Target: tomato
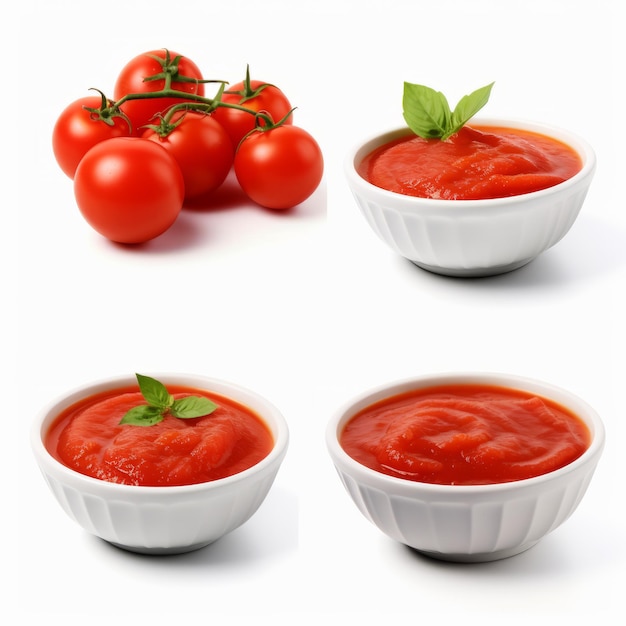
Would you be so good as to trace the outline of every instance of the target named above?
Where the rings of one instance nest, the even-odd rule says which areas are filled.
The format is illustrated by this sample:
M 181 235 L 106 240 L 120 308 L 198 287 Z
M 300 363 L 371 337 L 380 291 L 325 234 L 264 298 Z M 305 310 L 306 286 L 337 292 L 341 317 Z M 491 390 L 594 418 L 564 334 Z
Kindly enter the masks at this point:
M 144 82 L 144 78 L 161 74 L 164 70 L 162 62 L 154 58 L 155 56 L 162 60 L 167 65 L 168 59 L 171 63 L 179 56 L 177 71 L 173 76 L 171 88 L 190 94 L 204 96 L 204 84 L 199 82 L 184 82 L 176 79 L 177 75 L 197 80 L 202 80 L 201 71 L 193 61 L 172 51 L 158 50 L 140 54 L 128 62 L 121 71 L 117 78 L 114 89 L 114 97 L 117 102 L 124 96 L 130 94 L 155 92 L 164 88 L 165 82 L 164 78 Z M 120 108 L 131 121 L 134 134 L 138 136 L 145 132 L 142 127 L 154 121 L 156 114 L 164 112 L 173 105 L 184 101 L 183 98 L 170 97 L 166 98 L 153 98 L 130 100 L 122 104 Z
M 174 115 L 172 122 L 177 122 L 182 116 L 182 119 L 167 136 L 161 137 L 155 130 L 149 129 L 144 133 L 143 137 L 160 144 L 174 156 L 181 169 L 185 183 L 185 198 L 188 199 L 214 191 L 224 182 L 233 164 L 234 150 L 229 136 L 222 126 L 210 115 L 193 112 Z
M 88 151 L 79 164 L 74 177 L 74 189 L 77 205 L 88 223 L 100 234 L 115 242 L 132 244 L 145 242 L 160 235 L 172 225 L 181 211 L 184 197 L 184 182 L 181 170 L 173 156 L 166 149 L 151 141 L 134 137 L 111 138 L 99 143 Z
M 228 89 L 222 96 L 222 102 L 238 104 L 254 112 L 262 111 L 268 113 L 274 122 L 279 122 L 292 110 L 292 106 L 283 92 L 276 86 L 268 85 L 259 90 L 261 86 L 267 84 L 257 80 L 239 82 Z M 255 116 L 251 113 L 237 109 L 225 107 L 218 107 L 214 113 L 216 120 L 220 122 L 230 136 L 234 146 L 236 148 L 244 136 L 255 128 Z M 293 124 L 292 115 L 284 123 Z M 250 84 L 246 90 L 246 83 Z
M 281 125 L 268 130 L 258 130 L 247 136 L 241 143 L 235 155 L 234 170 L 240 185 L 248 197 L 264 207 L 275 209 L 285 209 L 293 207 L 307 199 L 316 189 L 321 181 L 323 173 L 323 158 L 321 150 L 314 138 L 300 127 Z
M 97 115 L 84 108 L 99 109 L 102 104 L 102 96 L 89 96 L 78 99 L 67 106 L 60 115 L 55 124 L 52 135 L 52 145 L 55 158 L 62 171 L 69 177 L 73 178 L 77 166 L 84 155 L 89 149 L 101 141 L 109 138 L 127 136 L 131 133 L 127 121 L 120 117 L 109 117 L 111 124 L 101 119 L 97 119 Z

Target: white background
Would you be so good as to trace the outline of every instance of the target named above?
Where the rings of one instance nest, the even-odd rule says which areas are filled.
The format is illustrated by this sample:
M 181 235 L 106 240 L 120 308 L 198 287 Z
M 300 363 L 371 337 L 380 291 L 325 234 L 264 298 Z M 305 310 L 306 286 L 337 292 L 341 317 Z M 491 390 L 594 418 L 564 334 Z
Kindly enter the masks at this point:
M 548 624 L 574 617 L 602 618 L 623 607 L 623 575 L 626 562 L 622 509 L 624 429 L 626 232 L 622 179 L 626 166 L 620 146 L 623 132 L 623 18 L 611 0 L 345 1 L 298 3 L 286 0 L 93 3 L 74 0 L 23 1 L 10 30 L 18 29 L 19 47 L 2 55 L 5 77 L 17 72 L 31 78 L 15 92 L 9 133 L 19 146 L 18 174 L 7 181 L 7 214 L 16 180 L 19 234 L 4 231 L 5 252 L 19 260 L 17 337 L 8 323 L 9 406 L 18 444 L 8 444 L 11 528 L 5 536 L 17 623 L 173 623 L 301 623 L 310 614 L 313 623 L 460 622 Z M 574 391 L 599 411 L 607 426 L 607 447 L 588 493 L 573 517 L 530 551 L 499 563 L 465 566 L 430 561 L 389 540 L 359 514 L 342 489 L 325 449 L 324 432 L 330 414 L 355 394 L 391 379 L 447 370 L 501 371 L 539 378 Z M 291 425 L 291 447 L 273 489 L 258 513 L 240 529 L 208 548 L 185 556 L 148 558 L 120 551 L 85 533 L 62 512 L 40 476 L 29 448 L 28 432 L 36 411 L 65 390 L 106 375 L 166 371 L 202 373 L 248 386 L 275 402 Z M 64 106 L 94 86 L 111 93 L 118 70 L 137 53 L 166 47 L 192 58 L 209 78 L 240 81 L 249 62 L 254 77 L 280 85 L 297 108 L 295 121 L 319 139 L 327 166 L 323 185 L 307 202 L 285 215 L 266 211 L 225 194 L 219 207 L 184 213 L 168 234 L 138 249 L 113 245 L 91 230 L 77 212 L 70 180 L 56 167 L 49 144 L 52 125 Z M 599 167 L 582 213 L 566 238 L 531 264 L 511 274 L 485 279 L 452 279 L 432 275 L 395 256 L 375 238 L 356 208 L 341 172 L 345 153 L 357 140 L 401 124 L 402 81 L 428 84 L 446 93 L 452 104 L 475 88 L 496 80 L 485 116 L 522 118 L 560 125 L 584 136 L 596 149 Z M 4 308 L 15 313 L 11 296 Z

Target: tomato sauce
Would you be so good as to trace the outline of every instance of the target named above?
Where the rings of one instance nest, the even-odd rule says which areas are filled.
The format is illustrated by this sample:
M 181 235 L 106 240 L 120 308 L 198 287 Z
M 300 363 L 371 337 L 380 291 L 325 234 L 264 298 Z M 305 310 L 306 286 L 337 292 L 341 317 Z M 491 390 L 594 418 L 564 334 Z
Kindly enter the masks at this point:
M 510 482 L 545 474 L 571 463 L 587 449 L 590 443 L 590 434 L 585 424 L 567 409 L 545 398 L 509 388 L 479 385 L 455 385 L 422 389 L 391 397 L 365 408 L 350 419 L 340 436 L 340 443 L 344 450 L 359 463 L 384 474 L 419 482 L 452 485 L 475 485 Z
M 131 407 L 146 403 L 141 393 L 130 387 L 96 394 L 68 408 L 57 417 L 46 436 L 45 446 L 57 460 L 80 473 L 109 482 L 145 486 L 169 486 L 195 484 L 223 478 L 240 472 L 254 465 L 268 455 L 273 446 L 273 437 L 262 419 L 249 409 L 227 398 L 205 391 L 178 386 L 168 386 L 168 391 L 176 398 L 192 395 L 209 397 L 219 407 L 208 416 L 189 419 L 179 419 L 167 414 L 162 422 L 149 426 L 119 425 L 120 420 Z
M 357 169 L 361 176 L 378 187 L 401 194 L 425 198 L 451 200 L 470 200 L 497 198 L 519 195 L 554 186 L 570 178 L 582 169 L 582 162 L 578 154 L 568 145 L 544 135 L 519 129 L 485 126 L 465 127 L 445 141 L 410 135 L 385 144 L 366 156 Z

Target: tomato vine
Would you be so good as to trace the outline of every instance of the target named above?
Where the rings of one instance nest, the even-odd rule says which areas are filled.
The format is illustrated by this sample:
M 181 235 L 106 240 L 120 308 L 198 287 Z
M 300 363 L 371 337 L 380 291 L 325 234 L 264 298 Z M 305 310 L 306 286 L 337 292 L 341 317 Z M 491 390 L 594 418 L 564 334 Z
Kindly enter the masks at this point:
M 114 117 L 122 117 L 132 128 L 132 123 L 123 110 L 123 104 L 133 100 L 140 100 L 166 98 L 180 99 L 181 103 L 170 107 L 161 118 L 161 123 L 149 126 L 165 136 L 175 128 L 177 124 L 170 124 L 171 119 L 180 111 L 192 111 L 208 114 L 221 107 L 241 111 L 255 117 L 255 127 L 266 130 L 283 125 L 292 114 L 293 108 L 285 117 L 275 121 L 267 111 L 258 111 L 237 103 L 224 101 L 222 97 L 224 93 L 240 95 L 242 102 L 252 99 L 268 87 L 273 87 L 268 82 L 255 87 L 251 87 L 249 65 L 246 70 L 246 77 L 244 81 L 244 89 L 236 91 L 225 91 L 229 81 L 210 79 L 196 79 L 179 73 L 180 54 L 171 60 L 169 51 L 165 49 L 165 59 L 155 55 L 149 55 L 161 64 L 162 72 L 143 78 L 144 83 L 164 79 L 164 87 L 158 91 L 129 93 L 114 101 L 106 97 L 102 91 L 95 89 L 103 97 L 100 108 L 89 108 L 92 118 L 111 125 Z M 189 83 L 219 84 L 218 92 L 212 98 L 197 94 L 179 90 L 172 87 L 172 82 Z

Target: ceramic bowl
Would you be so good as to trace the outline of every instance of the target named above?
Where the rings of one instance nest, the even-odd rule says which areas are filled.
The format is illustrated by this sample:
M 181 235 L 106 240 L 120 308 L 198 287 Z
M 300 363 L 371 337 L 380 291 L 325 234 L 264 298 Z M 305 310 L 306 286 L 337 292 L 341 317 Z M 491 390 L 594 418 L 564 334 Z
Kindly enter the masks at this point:
M 182 486 L 148 487 L 118 484 L 95 479 L 72 470 L 55 459 L 45 447 L 44 438 L 52 422 L 63 410 L 84 398 L 105 391 L 136 384 L 135 377 L 118 377 L 84 385 L 52 402 L 37 415 L 32 429 L 31 442 L 36 460 L 53 494 L 68 515 L 88 532 L 117 546 L 134 552 L 160 554 L 188 552 L 206 546 L 246 522 L 257 510 L 269 492 L 288 447 L 288 427 L 281 413 L 268 401 L 254 392 L 231 383 L 197 375 L 152 374 L 166 385 L 180 385 L 209 390 L 238 402 L 256 412 L 266 423 L 274 437 L 274 446 L 269 455 L 250 468 L 237 474 L 211 482 Z
M 366 392 L 355 398 L 335 413 L 328 425 L 326 439 L 328 450 L 344 487 L 362 514 L 388 536 L 426 555 L 442 560 L 465 562 L 479 562 L 496 560 L 512 556 L 527 550 L 563 523 L 576 509 L 587 489 L 603 449 L 605 434 L 601 419 L 591 407 L 572 393 L 543 382 L 511 375 L 491 374 L 451 373 L 420 377 L 388 384 Z M 378 401 L 411 390 L 439 385 L 461 383 L 485 384 L 520 389 L 550 399 L 569 409 L 585 422 L 591 433 L 591 445 L 578 459 L 555 471 L 533 478 L 498 484 L 463 486 L 420 483 L 380 473 L 357 462 L 344 451 L 339 442 L 339 437 L 345 425 L 357 412 Z
M 585 140 L 565 130 L 531 122 L 490 119 L 480 119 L 475 124 L 521 129 L 549 136 L 567 144 L 579 154 L 582 161 L 582 169 L 573 177 L 548 189 L 510 197 L 484 200 L 448 200 L 417 198 L 385 190 L 370 183 L 357 173 L 357 167 L 364 157 L 379 146 L 411 133 L 408 128 L 400 128 L 371 137 L 351 150 L 347 157 L 344 168 L 349 186 L 362 213 L 375 234 L 395 252 L 426 270 L 448 276 L 487 276 L 507 272 L 525 265 L 561 240 L 570 229 L 579 214 L 593 177 L 596 163 L 594 151 Z

